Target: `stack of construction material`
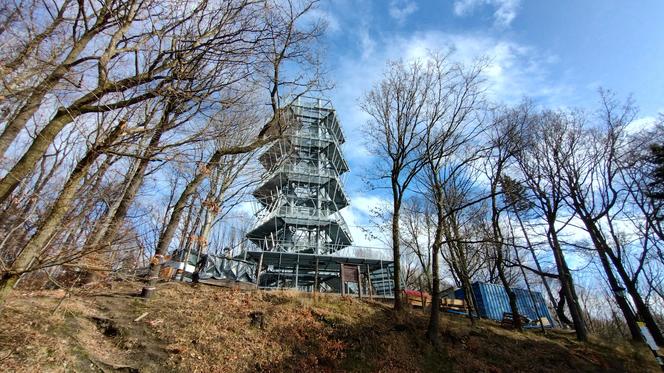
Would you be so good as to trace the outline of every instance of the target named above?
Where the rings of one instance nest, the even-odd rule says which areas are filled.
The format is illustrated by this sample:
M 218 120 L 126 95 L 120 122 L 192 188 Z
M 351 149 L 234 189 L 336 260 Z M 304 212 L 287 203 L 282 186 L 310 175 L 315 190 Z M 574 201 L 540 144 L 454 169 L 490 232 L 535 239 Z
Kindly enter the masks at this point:
M 403 292 L 405 300 L 409 304 L 413 307 L 420 308 L 424 308 L 431 304 L 431 296 L 427 293 L 414 290 L 404 290 Z
M 514 322 L 514 317 L 512 313 L 508 312 L 504 312 L 503 317 L 501 322 L 501 326 L 505 328 L 511 329 L 515 327 Z M 527 325 L 530 321 L 529 319 L 521 315 L 518 316 L 521 320 L 521 324 L 522 326 Z
M 442 297 L 440 305 L 440 309 L 445 312 L 460 314 L 467 314 L 468 310 L 466 303 L 463 299 L 443 298 Z
M 552 326 L 549 322 L 549 320 L 545 317 L 541 317 L 539 321 L 537 320 L 532 320 L 527 324 L 523 326 L 524 328 L 528 329 L 541 328 L 542 326 L 545 328 L 551 328 Z

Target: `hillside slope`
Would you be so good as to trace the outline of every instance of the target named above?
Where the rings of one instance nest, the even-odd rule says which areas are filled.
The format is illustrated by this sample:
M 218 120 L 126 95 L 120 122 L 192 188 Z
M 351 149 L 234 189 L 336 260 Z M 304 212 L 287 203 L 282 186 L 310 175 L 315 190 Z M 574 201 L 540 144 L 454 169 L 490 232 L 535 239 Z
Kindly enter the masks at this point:
M 597 342 L 580 344 L 564 333 L 548 333 L 546 337 L 533 332 L 519 334 L 504 330 L 487 321 L 472 329 L 464 318 L 444 315 L 441 325 L 441 347 L 435 350 L 423 340 L 427 315 L 413 309 L 395 317 L 388 306 L 335 296 L 322 296 L 315 300 L 310 295 L 287 292 L 239 291 L 208 286 L 173 283 L 161 284 L 154 299 L 147 303 L 135 296 L 141 285 L 133 283 L 114 283 L 112 288 L 90 290 L 67 298 L 58 306 L 65 293 L 61 291 L 44 291 L 13 295 L 0 316 L 0 365 L 8 371 L 30 372 L 37 371 L 155 372 L 170 371 L 178 372 L 333 371 L 371 371 L 550 372 L 659 372 L 647 350 L 626 344 L 614 347 Z M 133 321 L 146 312 L 147 316 L 138 321 Z

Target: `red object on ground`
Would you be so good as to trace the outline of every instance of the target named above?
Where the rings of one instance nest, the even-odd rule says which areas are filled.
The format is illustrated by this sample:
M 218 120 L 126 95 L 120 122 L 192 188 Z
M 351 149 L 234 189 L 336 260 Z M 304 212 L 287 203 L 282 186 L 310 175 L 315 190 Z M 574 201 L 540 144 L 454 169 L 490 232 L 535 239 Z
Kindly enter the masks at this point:
M 427 298 L 431 296 L 426 292 L 422 292 L 415 290 L 403 290 L 403 293 L 408 296 L 420 297 L 424 297 Z

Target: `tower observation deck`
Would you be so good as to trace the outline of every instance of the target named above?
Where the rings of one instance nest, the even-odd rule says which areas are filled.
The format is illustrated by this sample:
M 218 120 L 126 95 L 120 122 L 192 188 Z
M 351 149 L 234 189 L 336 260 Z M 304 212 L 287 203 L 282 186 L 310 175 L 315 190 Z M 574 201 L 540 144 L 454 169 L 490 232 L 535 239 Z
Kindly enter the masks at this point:
M 273 143 L 258 159 L 267 172 L 253 193 L 259 204 L 258 221 L 246 237 L 264 251 L 327 255 L 352 245 L 351 233 L 339 211 L 350 204 L 343 187 L 342 175 L 350 170 L 340 149 L 345 139 L 334 109 L 328 100 L 301 98 L 287 106 L 284 113 L 290 125 L 281 139 Z

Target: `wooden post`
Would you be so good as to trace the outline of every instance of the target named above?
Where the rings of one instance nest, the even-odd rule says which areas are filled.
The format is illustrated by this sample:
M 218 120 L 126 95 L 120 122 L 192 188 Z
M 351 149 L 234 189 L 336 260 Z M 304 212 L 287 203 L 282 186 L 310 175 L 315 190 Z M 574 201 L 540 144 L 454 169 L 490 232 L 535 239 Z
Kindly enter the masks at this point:
M 340 263 L 339 266 L 341 286 L 341 294 L 342 296 L 346 293 L 345 292 L 344 285 L 345 287 L 343 266 L 344 267 L 342 263 Z
M 357 269 L 358 275 L 357 273 L 358 283 L 358 293 L 360 300 L 362 297 L 362 285 L 361 266 L 359 265 L 357 265 Z
M 299 263 L 296 263 L 295 270 L 295 289 L 297 290 L 299 283 Z M 299 257 L 298 260 L 299 262 Z
M 256 273 L 256 288 L 258 288 L 260 283 L 260 277 L 262 265 L 263 261 L 264 251 L 261 251 L 259 262 Z
M 315 269 L 314 288 L 314 293 L 318 293 L 319 291 L 319 278 L 318 280 L 319 273 L 319 259 L 317 256 L 316 260 Z
M 370 272 L 370 268 L 369 264 L 366 265 L 367 269 L 367 288 L 369 299 L 373 300 L 372 299 L 372 294 L 373 290 L 371 282 Z
M 282 265 L 281 267 L 282 261 L 282 254 L 280 251 L 279 256 L 279 260 L 278 264 L 279 270 L 277 278 L 277 289 L 281 289 L 282 287 L 280 283 L 281 281 L 281 275 Z

